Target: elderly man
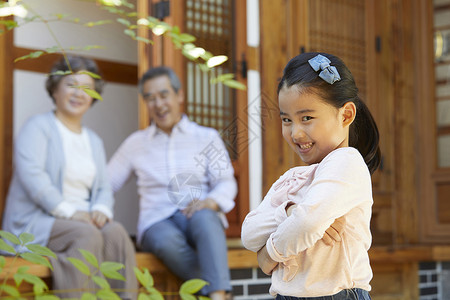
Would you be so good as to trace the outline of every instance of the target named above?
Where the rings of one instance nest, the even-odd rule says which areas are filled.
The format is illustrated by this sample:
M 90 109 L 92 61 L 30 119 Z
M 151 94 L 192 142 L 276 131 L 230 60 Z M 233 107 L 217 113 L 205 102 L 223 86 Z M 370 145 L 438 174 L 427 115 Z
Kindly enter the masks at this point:
M 184 98 L 179 79 L 171 68 L 157 67 L 147 71 L 140 80 L 139 87 L 152 121 L 149 127 L 131 134 L 122 144 L 110 160 L 108 167 L 113 190 L 118 191 L 133 172 L 136 174 L 140 205 L 137 242 L 142 249 L 153 253 L 164 262 L 169 269 L 182 279 L 200 278 L 210 283 L 201 291 L 213 299 L 225 299 L 227 292 L 231 290 L 226 241 L 224 230 L 226 223 L 224 215 L 234 207 L 234 199 L 237 193 L 237 186 L 228 154 L 223 142 L 215 129 L 204 127 L 192 122 L 181 112 Z

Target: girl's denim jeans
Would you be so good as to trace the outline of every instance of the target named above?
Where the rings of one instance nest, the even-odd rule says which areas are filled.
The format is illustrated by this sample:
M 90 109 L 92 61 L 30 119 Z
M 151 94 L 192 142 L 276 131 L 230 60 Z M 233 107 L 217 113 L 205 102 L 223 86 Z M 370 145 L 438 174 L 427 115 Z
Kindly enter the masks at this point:
M 368 291 L 362 289 L 356 288 L 352 289 L 349 289 L 343 290 L 335 295 L 318 297 L 297 297 L 278 295 L 276 296 L 276 300 L 371 300 L 371 298 L 368 292 Z

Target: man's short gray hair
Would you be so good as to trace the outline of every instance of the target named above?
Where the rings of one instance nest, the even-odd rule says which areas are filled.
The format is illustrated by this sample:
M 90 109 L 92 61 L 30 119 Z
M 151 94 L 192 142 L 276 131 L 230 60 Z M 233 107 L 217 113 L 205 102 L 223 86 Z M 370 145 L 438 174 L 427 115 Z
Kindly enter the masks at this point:
M 150 69 L 144 73 L 139 82 L 139 90 L 142 95 L 144 93 L 143 89 L 143 85 L 149 80 L 158 77 L 163 76 L 167 76 L 169 79 L 172 87 L 177 94 L 180 89 L 181 89 L 181 84 L 179 79 L 175 72 L 171 68 L 164 66 L 158 66 L 160 67 L 155 67 Z

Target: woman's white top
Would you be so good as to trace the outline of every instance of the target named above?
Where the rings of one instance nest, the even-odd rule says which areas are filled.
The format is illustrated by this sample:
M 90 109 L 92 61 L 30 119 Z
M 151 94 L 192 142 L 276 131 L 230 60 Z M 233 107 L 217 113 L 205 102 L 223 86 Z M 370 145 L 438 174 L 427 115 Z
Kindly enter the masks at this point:
M 76 211 L 90 211 L 97 210 L 102 212 L 109 217 L 112 218 L 112 212 L 104 205 L 98 204 L 91 208 L 90 203 L 90 192 L 93 185 L 96 174 L 96 167 L 93 158 L 89 136 L 86 130 L 82 128 L 81 133 L 76 133 L 68 129 L 61 121 L 56 118 L 56 124 L 62 139 L 65 163 L 63 186 L 63 197 L 64 201 L 59 204 L 51 213 L 56 217 L 63 218 L 71 218 Z

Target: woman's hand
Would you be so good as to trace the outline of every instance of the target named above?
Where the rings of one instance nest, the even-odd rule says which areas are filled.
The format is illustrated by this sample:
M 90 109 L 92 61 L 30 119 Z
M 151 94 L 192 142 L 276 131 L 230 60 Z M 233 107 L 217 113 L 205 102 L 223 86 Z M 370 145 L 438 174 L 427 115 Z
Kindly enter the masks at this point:
M 106 223 L 110 221 L 110 219 L 103 213 L 99 211 L 93 211 L 91 214 L 91 218 L 94 225 L 98 227 L 99 229 L 103 228 L 103 227 Z
M 274 261 L 269 255 L 267 251 L 266 246 L 262 247 L 257 253 L 257 258 L 259 266 L 263 272 L 267 275 L 271 275 L 271 274 L 278 264 L 278 262 Z
M 72 217 L 69 219 L 73 220 L 87 223 L 92 224 L 93 224 L 91 217 L 89 213 L 85 211 L 76 211 Z

